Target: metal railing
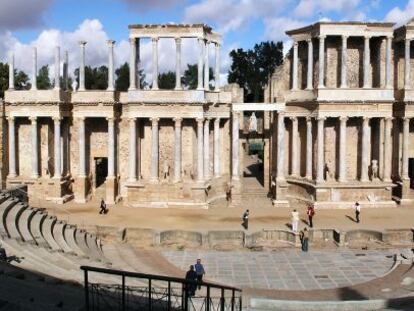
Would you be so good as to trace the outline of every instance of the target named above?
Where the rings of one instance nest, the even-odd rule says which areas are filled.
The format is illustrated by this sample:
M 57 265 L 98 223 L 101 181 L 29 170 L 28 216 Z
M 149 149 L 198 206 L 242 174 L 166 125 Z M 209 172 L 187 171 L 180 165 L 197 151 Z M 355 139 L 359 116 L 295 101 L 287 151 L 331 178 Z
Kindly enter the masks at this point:
M 163 310 L 174 311 L 242 311 L 242 293 L 241 289 L 209 282 L 198 282 L 181 278 L 163 276 L 131 272 L 86 266 L 80 266 L 84 273 L 85 305 L 85 310 L 144 310 L 159 311 Z M 101 282 L 96 282 L 90 281 L 95 277 L 101 280 Z M 105 276 L 111 281 L 102 282 Z

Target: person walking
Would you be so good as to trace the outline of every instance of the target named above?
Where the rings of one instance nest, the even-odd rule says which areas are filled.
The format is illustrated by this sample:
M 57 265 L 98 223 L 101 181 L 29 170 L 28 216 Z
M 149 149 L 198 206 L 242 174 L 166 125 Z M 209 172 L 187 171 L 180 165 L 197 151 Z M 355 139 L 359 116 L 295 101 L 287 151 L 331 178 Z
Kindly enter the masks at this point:
M 99 214 L 106 214 L 107 212 L 106 204 L 103 198 L 102 197 L 100 205 L 100 209 Z
M 306 252 L 308 251 L 309 243 L 309 232 L 307 228 L 305 227 L 303 231 L 301 231 L 302 250 L 302 251 Z
M 195 270 L 193 264 L 192 266 L 191 264 L 189 269 L 186 273 L 185 279 L 191 281 L 197 281 L 197 274 Z M 186 289 L 187 297 L 191 297 L 195 296 L 196 284 L 190 283 L 188 284 L 186 284 L 185 289 Z
M 201 259 L 197 259 L 197 261 L 195 265 L 195 269 L 197 276 L 197 280 L 199 283 L 198 288 L 200 291 L 201 287 L 201 284 L 203 280 L 203 276 L 205 275 L 205 271 L 204 267 L 201 263 Z
M 244 228 L 244 229 L 248 230 L 249 213 L 249 209 L 247 209 L 244 213 L 242 217 L 242 225 Z
M 315 212 L 313 204 L 312 203 L 308 205 L 307 211 L 309 227 L 312 228 L 313 228 L 313 217 L 315 214 Z
M 299 214 L 296 210 L 295 208 L 291 214 L 292 216 L 292 231 L 296 233 L 297 233 L 298 229 L 299 218 Z
M 357 201 L 355 204 L 355 214 L 356 222 L 359 223 L 360 221 L 361 206 L 360 205 Z

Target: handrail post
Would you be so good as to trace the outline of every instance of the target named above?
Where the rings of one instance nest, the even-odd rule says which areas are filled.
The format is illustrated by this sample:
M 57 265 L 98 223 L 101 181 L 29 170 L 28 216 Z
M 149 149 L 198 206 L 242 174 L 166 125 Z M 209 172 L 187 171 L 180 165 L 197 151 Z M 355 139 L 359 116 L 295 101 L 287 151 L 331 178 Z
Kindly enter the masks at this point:
M 122 310 L 125 311 L 126 306 L 125 303 L 125 299 L 126 301 L 125 296 L 126 296 L 125 293 L 125 275 L 122 275 Z
M 235 291 L 236 290 L 232 289 L 232 294 L 231 307 L 231 311 L 234 311 L 235 299 Z
M 168 298 L 167 296 L 168 301 L 167 304 L 168 302 L 167 309 L 169 311 L 171 311 L 171 283 L 172 282 L 168 281 Z
M 210 286 L 207 286 L 207 294 L 206 301 L 207 299 L 206 304 L 206 311 L 210 311 Z
M 85 307 L 86 311 L 88 311 L 90 310 L 89 305 L 89 293 L 88 276 L 88 270 L 85 269 L 84 272 L 84 278 L 85 296 Z
M 239 311 L 242 311 L 242 297 L 240 294 L 239 301 Z
M 152 311 L 150 310 L 152 310 L 152 288 L 151 290 L 152 286 L 152 281 L 150 277 L 149 279 L 149 289 L 148 296 L 149 302 L 149 306 L 148 310 Z
M 221 304 L 221 311 L 224 311 L 225 309 L 225 299 L 224 295 L 225 291 L 224 288 L 221 288 L 221 302 L 220 300 Z

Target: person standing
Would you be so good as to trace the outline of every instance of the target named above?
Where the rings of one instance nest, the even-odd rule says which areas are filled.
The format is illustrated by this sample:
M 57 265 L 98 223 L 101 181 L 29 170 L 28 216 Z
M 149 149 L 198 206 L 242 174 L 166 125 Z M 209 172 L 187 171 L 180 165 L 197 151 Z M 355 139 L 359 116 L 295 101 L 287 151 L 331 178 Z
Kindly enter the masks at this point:
M 107 213 L 106 204 L 103 198 L 102 197 L 100 205 L 100 209 L 99 214 L 105 214 Z
M 185 279 L 189 281 L 197 281 L 197 274 L 195 270 L 193 265 L 190 265 L 190 268 L 186 273 Z M 186 288 L 187 297 L 191 297 L 195 296 L 196 284 L 191 282 L 191 283 L 186 284 L 185 290 Z
M 296 210 L 295 208 L 291 214 L 292 216 L 292 228 L 293 232 L 297 233 L 299 220 L 299 214 Z
M 302 241 L 302 251 L 306 252 L 308 251 L 309 241 L 309 232 L 306 227 L 305 227 L 303 231 L 301 231 Z
M 201 263 L 201 259 L 197 259 L 197 261 L 195 265 L 195 270 L 197 274 L 197 280 L 199 283 L 198 288 L 200 291 L 201 287 L 200 283 L 201 284 L 203 280 L 203 276 L 205 275 L 205 270 L 202 264 Z
M 247 231 L 248 229 L 249 213 L 249 209 L 247 209 L 244 213 L 242 217 L 242 225 Z
M 355 214 L 356 222 L 359 223 L 360 221 L 360 217 L 361 207 L 359 203 L 357 201 L 355 204 Z
M 307 210 L 308 220 L 310 229 L 311 228 L 313 228 L 313 217 L 315 214 L 315 212 L 313 204 L 309 204 Z

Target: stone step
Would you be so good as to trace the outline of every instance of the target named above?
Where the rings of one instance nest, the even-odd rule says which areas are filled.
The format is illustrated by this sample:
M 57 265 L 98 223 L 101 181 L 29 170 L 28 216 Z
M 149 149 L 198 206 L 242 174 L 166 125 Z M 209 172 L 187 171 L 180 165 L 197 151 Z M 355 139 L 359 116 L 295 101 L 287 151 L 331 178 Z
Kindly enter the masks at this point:
M 29 207 L 23 211 L 19 219 L 18 225 L 19 229 L 24 241 L 26 242 L 35 243 L 34 237 L 32 235 L 30 231 L 30 224 L 33 218 L 36 213 L 35 209 Z
M 0 205 L 0 222 L 1 220 L 0 229 L 0 235 L 7 237 L 9 236 L 8 232 L 7 231 L 6 217 L 11 208 L 15 205 L 19 203 L 19 201 L 17 199 L 10 197 L 1 204 Z
M 20 217 L 24 210 L 25 210 L 29 207 L 26 204 L 22 203 L 18 203 L 13 206 L 9 211 L 6 216 L 6 221 L 7 231 L 9 235 L 10 238 L 13 238 L 19 240 L 23 240 L 23 236 L 21 235 L 20 230 L 18 226 L 18 224 Z
M 45 247 L 49 247 L 47 241 L 43 236 L 41 232 L 41 228 L 43 224 L 43 223 L 48 216 L 47 213 L 45 213 L 41 211 L 37 211 L 33 217 L 32 218 L 30 224 L 30 231 L 34 239 L 36 244 L 39 246 Z
M 96 260 L 104 262 L 108 262 L 105 258 L 101 248 L 100 246 L 100 242 L 96 237 L 95 235 L 88 233 L 86 235 L 86 242 L 92 258 Z
M 70 253 L 74 253 L 74 252 L 66 242 L 64 236 L 64 232 L 67 225 L 63 222 L 61 221 L 57 221 L 53 229 L 53 235 L 54 239 L 56 242 L 64 252 Z
M 43 237 L 47 242 L 50 248 L 55 251 L 59 251 L 63 249 L 58 245 L 53 236 L 53 229 L 57 221 L 55 216 L 47 216 L 45 220 L 43 222 L 41 228 L 41 232 Z
M 73 252 L 78 256 L 83 257 L 87 257 L 86 255 L 82 250 L 77 243 L 75 239 L 75 233 L 77 229 L 76 227 L 70 225 L 66 225 L 66 227 L 64 231 L 64 237 L 65 241 Z
M 78 246 L 82 251 L 85 255 L 86 257 L 91 258 L 91 253 L 88 246 L 86 241 L 86 237 L 87 233 L 84 230 L 78 229 L 75 232 L 75 241 Z

